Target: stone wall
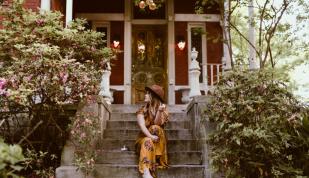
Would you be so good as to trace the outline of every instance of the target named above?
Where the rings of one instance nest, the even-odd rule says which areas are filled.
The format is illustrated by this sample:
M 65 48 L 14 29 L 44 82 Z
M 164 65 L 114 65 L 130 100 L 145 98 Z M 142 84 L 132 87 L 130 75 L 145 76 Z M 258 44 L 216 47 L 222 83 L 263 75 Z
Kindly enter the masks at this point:
M 63 152 L 61 156 L 61 166 L 56 169 L 56 178 L 84 178 L 85 176 L 82 172 L 77 170 L 77 167 L 73 165 L 74 153 L 74 147 L 71 141 L 69 140 L 68 140 L 63 150 Z M 77 109 L 77 113 L 80 112 L 89 112 L 94 113 L 97 117 L 98 115 L 100 126 L 100 131 L 101 135 L 98 136 L 98 141 L 102 139 L 103 137 L 104 130 L 106 127 L 106 121 L 110 119 L 111 113 L 111 109 L 109 105 L 105 102 L 102 96 L 97 96 L 93 103 L 88 104 L 86 103 L 81 103 Z
M 205 171 L 204 175 L 207 177 L 212 178 L 216 178 L 221 176 L 212 173 L 209 161 L 209 154 L 211 150 L 209 145 L 208 145 L 206 141 L 208 136 L 215 130 L 215 124 L 208 121 L 207 120 L 207 115 L 204 115 L 203 112 L 207 106 L 211 101 L 211 97 L 203 95 L 204 96 L 198 96 L 193 98 L 189 104 L 187 108 L 187 114 L 191 121 L 191 126 L 193 134 L 194 137 L 199 140 L 199 145 L 202 149 L 203 153 L 203 165 L 205 165 Z

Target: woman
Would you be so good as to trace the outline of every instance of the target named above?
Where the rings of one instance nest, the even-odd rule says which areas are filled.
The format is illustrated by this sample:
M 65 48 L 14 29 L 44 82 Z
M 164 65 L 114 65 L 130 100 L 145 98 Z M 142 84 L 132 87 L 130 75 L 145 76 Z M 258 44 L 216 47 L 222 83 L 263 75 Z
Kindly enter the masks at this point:
M 141 131 L 136 142 L 137 153 L 140 155 L 139 160 L 139 171 L 143 174 L 143 178 L 151 178 L 155 177 L 155 172 L 154 172 L 156 168 L 168 168 L 167 160 L 166 137 L 163 128 L 164 124 L 168 121 L 168 113 L 166 107 L 163 103 L 164 93 L 163 88 L 157 85 L 153 85 L 150 87 L 146 87 L 145 102 L 146 104 L 140 108 L 137 112 L 137 120 Z

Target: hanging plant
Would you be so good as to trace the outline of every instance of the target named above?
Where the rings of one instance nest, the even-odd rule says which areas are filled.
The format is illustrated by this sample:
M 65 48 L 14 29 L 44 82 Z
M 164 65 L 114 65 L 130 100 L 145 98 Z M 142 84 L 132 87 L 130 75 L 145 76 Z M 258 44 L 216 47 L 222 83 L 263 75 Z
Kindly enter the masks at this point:
M 161 5 L 166 1 L 164 0 L 135 0 L 133 1 L 135 6 L 137 6 L 142 10 L 143 10 L 148 6 L 149 9 L 151 10 L 155 10 L 163 6 Z

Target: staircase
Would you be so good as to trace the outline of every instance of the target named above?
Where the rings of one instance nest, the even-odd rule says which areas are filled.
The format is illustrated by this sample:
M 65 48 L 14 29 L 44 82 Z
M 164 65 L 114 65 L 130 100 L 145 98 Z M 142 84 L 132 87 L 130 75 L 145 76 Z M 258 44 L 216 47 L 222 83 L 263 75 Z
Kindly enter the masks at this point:
M 135 154 L 134 144 L 140 130 L 137 124 L 135 111 L 140 107 L 136 105 L 112 105 L 112 110 L 111 119 L 107 121 L 106 128 L 104 132 L 104 139 L 99 143 L 98 148 L 100 150 L 96 162 L 96 168 L 94 173 L 94 177 L 103 178 L 141 178 L 137 165 L 138 163 L 138 155 Z M 169 114 L 169 121 L 166 126 L 165 129 L 168 141 L 167 145 L 168 155 L 170 168 L 163 170 L 158 170 L 157 173 L 158 178 L 205 178 L 205 165 L 203 165 L 203 156 L 197 140 L 193 139 L 190 119 L 188 119 L 185 111 L 186 107 L 182 105 L 168 106 Z M 124 146 L 128 148 L 125 152 L 121 150 Z

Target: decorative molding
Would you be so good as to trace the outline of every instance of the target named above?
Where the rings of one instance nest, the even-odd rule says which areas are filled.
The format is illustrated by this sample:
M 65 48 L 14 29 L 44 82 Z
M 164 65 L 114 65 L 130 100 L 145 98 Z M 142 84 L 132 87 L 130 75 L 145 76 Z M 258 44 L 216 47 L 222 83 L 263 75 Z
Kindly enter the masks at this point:
M 175 14 L 175 21 L 180 21 L 197 22 L 220 22 L 220 15 L 214 14 Z
M 120 13 L 77 13 L 76 16 L 78 18 L 84 18 L 88 20 L 97 21 L 103 21 L 101 20 L 108 21 L 124 21 L 125 17 L 124 14 Z

